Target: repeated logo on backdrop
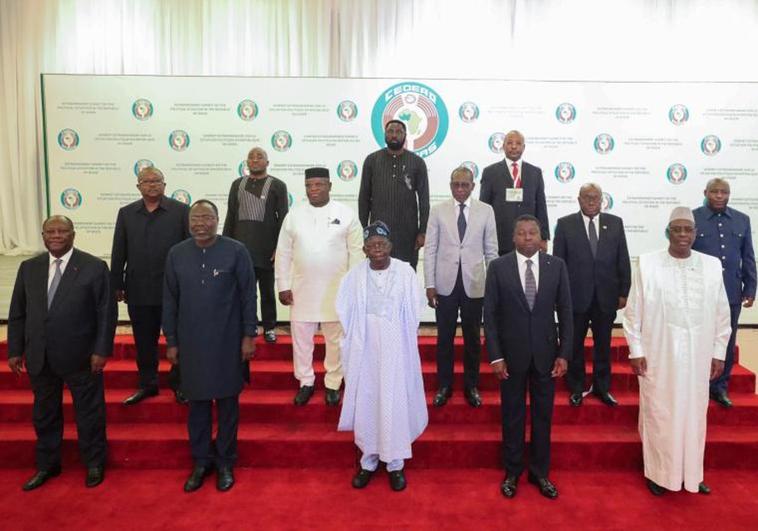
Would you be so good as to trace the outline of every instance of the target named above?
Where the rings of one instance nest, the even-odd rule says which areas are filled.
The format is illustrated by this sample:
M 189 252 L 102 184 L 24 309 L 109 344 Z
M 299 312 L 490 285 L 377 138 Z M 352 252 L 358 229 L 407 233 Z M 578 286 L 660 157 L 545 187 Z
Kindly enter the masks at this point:
M 244 121 L 252 121 L 258 116 L 259 110 L 257 105 L 254 101 L 249 99 L 245 99 L 240 102 L 237 107 L 237 113 L 238 117 Z
M 61 148 L 67 151 L 71 151 L 77 148 L 79 144 L 79 137 L 78 133 L 74 129 L 67 128 L 60 131 L 57 138 L 58 144 Z
M 571 182 L 575 176 L 575 169 L 573 165 L 569 162 L 561 162 L 554 168 L 554 174 L 557 181 L 564 184 Z
M 667 169 L 666 176 L 669 183 L 677 185 L 683 183 L 687 178 L 687 170 L 685 166 L 679 163 L 675 163 L 670 165 Z
M 190 142 L 190 138 L 187 132 L 182 130 L 175 130 L 170 133 L 169 138 L 169 143 L 170 147 L 176 151 L 185 151 L 189 146 Z
M 148 99 L 140 98 L 133 102 L 132 107 L 132 115 L 137 119 L 141 121 L 145 121 L 152 117 L 153 113 L 153 107 L 152 103 Z
M 80 192 L 75 188 L 67 188 L 61 193 L 60 197 L 60 201 L 63 207 L 69 210 L 73 210 L 78 209 L 81 205 L 83 200 Z

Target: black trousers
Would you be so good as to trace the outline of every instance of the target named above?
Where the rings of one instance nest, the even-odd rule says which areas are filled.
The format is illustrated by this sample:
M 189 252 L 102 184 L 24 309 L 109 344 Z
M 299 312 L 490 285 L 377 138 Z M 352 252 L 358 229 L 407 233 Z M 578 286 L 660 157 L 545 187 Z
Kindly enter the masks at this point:
M 734 364 L 736 337 L 738 326 L 739 318 L 741 311 L 741 304 L 730 305 L 731 324 L 732 330 L 727 347 L 724 370 L 721 376 L 717 379 L 710 381 L 710 393 L 726 393 L 732 369 Z
M 526 372 L 518 373 L 510 372 L 509 378 L 500 382 L 501 398 L 502 428 L 504 466 L 508 475 L 518 476 L 523 472 L 525 447 L 526 396 L 527 384 L 529 389 L 531 414 L 531 441 L 529 453 L 529 473 L 539 478 L 548 477 L 550 463 L 551 425 L 555 387 L 554 379 L 549 374 L 540 374 L 532 364 Z
M 137 353 L 137 364 L 139 376 L 139 388 L 147 390 L 158 389 L 159 384 L 158 377 L 159 360 L 158 355 L 158 343 L 160 335 L 162 314 L 162 307 L 154 305 L 127 305 L 128 311 L 131 322 Z M 172 365 L 169 375 L 169 384 L 172 389 L 179 389 L 180 383 L 180 374 L 177 365 Z
M 447 296 L 437 295 L 438 304 L 436 310 L 437 334 L 437 371 L 439 387 L 452 387 L 453 383 L 454 361 L 454 339 L 457 326 L 457 319 L 460 310 L 462 332 L 464 340 L 464 387 L 468 389 L 478 386 L 479 376 L 481 344 L 480 339 L 483 304 L 483 298 L 470 298 L 465 294 L 460 267 L 453 291 Z
M 569 360 L 567 376 L 567 382 L 571 393 L 582 393 L 585 389 L 585 372 L 584 341 L 589 327 L 591 327 L 593 336 L 593 376 L 592 380 L 593 392 L 600 393 L 606 393 L 610 391 L 611 377 L 611 362 L 610 358 L 612 327 L 616 316 L 616 312 L 609 313 L 601 311 L 595 297 L 586 312 L 573 314 L 574 321 L 572 358 Z
M 82 461 L 87 467 L 104 466 L 106 459 L 106 423 L 103 378 L 102 373 L 93 374 L 90 370 L 64 375 L 56 375 L 46 363 L 39 374 L 29 376 L 34 395 L 33 422 L 37 438 L 35 453 L 37 470 L 46 470 L 60 465 L 64 423 L 62 402 L 63 384 L 68 387 L 72 396 L 75 413 L 79 448 Z
M 276 301 L 277 301 L 274 284 L 275 278 L 273 269 L 262 269 L 255 266 L 254 270 L 260 293 L 261 320 L 260 322 L 265 331 L 270 330 L 275 328 L 277 322 Z
M 212 407 L 214 400 L 196 401 L 192 400 L 189 402 L 188 431 L 192 457 L 196 465 L 207 466 L 214 464 L 218 466 L 232 466 L 237 458 L 237 438 L 239 419 L 239 395 L 215 400 L 217 411 L 217 422 L 218 426 L 215 443 L 212 438 L 213 429 L 212 422 Z

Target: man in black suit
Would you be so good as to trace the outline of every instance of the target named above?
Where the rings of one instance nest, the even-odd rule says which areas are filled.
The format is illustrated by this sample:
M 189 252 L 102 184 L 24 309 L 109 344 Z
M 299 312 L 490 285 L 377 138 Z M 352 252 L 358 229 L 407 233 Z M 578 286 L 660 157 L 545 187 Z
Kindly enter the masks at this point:
M 570 288 L 566 264 L 560 259 L 539 251 L 542 243 L 540 223 L 534 216 L 523 215 L 516 219 L 513 235 L 515 251 L 492 261 L 488 269 L 484 300 L 484 320 L 487 349 L 493 371 L 500 381 L 504 452 L 506 476 L 501 488 L 502 494 L 510 499 L 516 495 L 519 477 L 524 467 L 526 400 L 527 382 L 529 387 L 531 410 L 531 439 L 528 480 L 538 486 L 542 495 L 551 499 L 558 497 L 558 490 L 548 478 L 550 458 L 550 436 L 555 384 L 553 379 L 564 376 L 571 350 L 572 316 Z M 558 312 L 558 326 L 553 315 Z
M 73 248 L 75 233 L 72 221 L 64 216 L 52 216 L 44 222 L 42 236 L 48 252 L 21 262 L 13 292 L 8 321 L 8 365 L 15 374 L 20 375 L 26 366 L 34 395 L 33 422 L 37 436 L 36 453 L 37 473 L 23 485 L 23 490 L 33 490 L 60 473 L 63 432 L 62 393 L 64 383 L 70 389 L 76 414 L 76 422 L 82 459 L 87 467 L 86 487 L 95 487 L 103 481 L 106 456 L 105 408 L 102 370 L 112 352 L 116 318 L 116 308 L 106 263 L 96 257 Z
M 189 206 L 164 195 L 166 184 L 162 172 L 154 167 L 146 167 L 139 172 L 137 187 L 143 197 L 121 208 L 118 213 L 114 233 L 111 257 L 111 286 L 115 290 L 117 301 L 126 301 L 137 351 L 137 364 L 139 375 L 139 389 L 124 400 L 124 405 L 134 405 L 147 398 L 158 394 L 158 343 L 160 335 L 164 268 L 169 249 L 174 245 L 190 237 L 188 225 Z M 185 404 L 186 400 L 179 389 L 179 372 L 177 366 L 172 366 L 169 381 L 174 390 L 177 402 Z
M 529 214 L 537 218 L 541 226 L 541 250 L 546 251 L 549 238 L 548 217 L 542 172 L 540 168 L 521 160 L 525 146 L 524 137 L 518 130 L 507 133 L 503 147 L 507 159 L 486 167 L 482 174 L 480 194 L 480 201 L 491 205 L 494 209 L 497 226 L 499 252 L 501 256 L 513 250 L 513 236 L 514 222 L 520 215 Z
M 581 406 L 585 382 L 584 339 L 590 325 L 593 333 L 593 375 L 592 392 L 610 407 L 618 404 L 610 393 L 611 373 L 610 351 L 612 326 L 616 316 L 616 311 L 625 307 L 631 283 L 630 261 L 622 218 L 601 212 L 602 190 L 598 184 L 590 183 L 581 186 L 578 198 L 581 211 L 559 219 L 556 227 L 553 254 L 565 261 L 568 268 L 573 306 L 573 354 L 569 361 L 567 379 L 570 392 L 569 403 L 573 406 Z

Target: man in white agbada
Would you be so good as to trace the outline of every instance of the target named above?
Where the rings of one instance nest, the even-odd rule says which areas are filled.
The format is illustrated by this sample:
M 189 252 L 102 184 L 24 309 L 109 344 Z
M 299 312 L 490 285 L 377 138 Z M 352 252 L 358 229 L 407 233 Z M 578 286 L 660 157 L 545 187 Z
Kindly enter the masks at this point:
M 721 265 L 718 259 L 692 250 L 696 228 L 691 209 L 677 206 L 672 212 L 667 230 L 669 249 L 640 256 L 638 269 L 634 274 L 623 322 L 624 331 L 630 348 L 630 362 L 634 373 L 638 375 L 640 395 L 639 429 L 643 447 L 644 472 L 648 487 L 653 494 L 662 495 L 666 490 L 680 491 L 683 483 L 686 491 L 708 494 L 710 490 L 703 482 L 703 465 L 709 392 L 709 380 L 718 377 L 723 370 L 726 349 L 731 330 L 729 306 L 723 282 Z
M 391 488 L 396 491 L 405 489 L 404 460 L 412 457 L 411 444 L 426 429 L 428 418 L 417 340 L 421 309 L 425 301 L 415 272 L 408 263 L 390 257 L 392 247 L 388 226 L 377 220 L 364 230 L 364 251 L 368 259 L 355 267 L 344 277 L 337 296 L 337 311 L 346 335 L 342 344 L 342 358 L 345 371 L 345 392 L 338 430 L 354 432 L 355 442 L 362 452 L 359 470 L 352 480 L 353 488 L 363 488 L 368 484 L 380 461 L 385 462 Z
M 341 279 L 350 268 L 362 260 L 362 228 L 356 214 L 346 205 L 330 199 L 331 185 L 328 168 L 310 168 L 305 170 L 305 187 L 308 201 L 291 210 L 285 218 L 279 235 L 275 258 L 275 273 L 280 303 L 290 307 L 291 330 L 293 341 L 293 355 L 294 375 L 301 385 L 294 399 L 295 405 L 304 406 L 313 395 L 315 380 L 313 365 L 314 336 L 320 323 L 325 340 L 325 401 L 328 406 L 338 406 L 340 399 L 339 391 L 343 379 L 340 351 L 342 332 L 335 306 L 335 300 Z

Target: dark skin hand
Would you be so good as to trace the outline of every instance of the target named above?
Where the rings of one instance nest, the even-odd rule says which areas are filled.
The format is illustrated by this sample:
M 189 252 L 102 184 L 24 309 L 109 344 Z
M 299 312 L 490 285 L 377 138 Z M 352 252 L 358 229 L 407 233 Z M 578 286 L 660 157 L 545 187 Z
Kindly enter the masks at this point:
M 294 301 L 293 294 L 291 290 L 280 291 L 278 295 L 279 300 L 282 305 L 288 306 L 292 305 Z

